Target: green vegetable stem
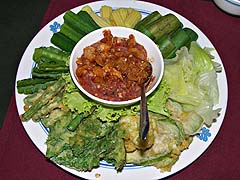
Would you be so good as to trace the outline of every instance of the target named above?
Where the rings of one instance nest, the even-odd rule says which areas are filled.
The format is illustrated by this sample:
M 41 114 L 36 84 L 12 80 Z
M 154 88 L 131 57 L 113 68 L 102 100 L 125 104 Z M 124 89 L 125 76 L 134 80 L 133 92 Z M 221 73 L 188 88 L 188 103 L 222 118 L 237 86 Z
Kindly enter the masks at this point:
M 91 114 L 96 110 L 96 106 L 92 106 L 89 113 L 81 113 L 77 115 L 76 116 L 68 125 L 67 127 L 69 131 L 75 131 L 80 123 L 81 123 L 82 120 L 87 117 Z

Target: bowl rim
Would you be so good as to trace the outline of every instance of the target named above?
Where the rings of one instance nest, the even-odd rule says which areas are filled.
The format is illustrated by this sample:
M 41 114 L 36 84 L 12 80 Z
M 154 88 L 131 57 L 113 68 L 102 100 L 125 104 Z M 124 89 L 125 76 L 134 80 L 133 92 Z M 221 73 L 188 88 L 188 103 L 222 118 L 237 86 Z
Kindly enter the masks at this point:
M 159 59 L 161 66 L 159 70 L 160 72 L 159 76 L 153 87 L 146 92 L 146 97 L 150 95 L 157 88 L 161 81 L 163 76 L 164 67 L 164 63 L 162 54 L 161 52 L 155 43 L 147 36 L 139 31 L 136 30 L 131 28 L 119 26 L 110 26 L 108 27 L 103 27 L 93 31 L 89 33 L 79 40 L 72 50 L 69 61 L 69 68 L 71 77 L 74 83 L 80 90 L 85 95 L 92 100 L 97 102 L 106 106 L 117 107 L 124 106 L 128 106 L 138 102 L 142 99 L 141 98 L 140 96 L 136 98 L 128 100 L 120 101 L 112 101 L 103 99 L 93 95 L 83 88 L 78 81 L 74 71 L 73 68 L 73 63 L 77 62 L 76 61 L 76 58 L 74 58 L 75 53 L 83 41 L 92 36 L 99 33 L 102 34 L 104 30 L 110 30 L 112 33 L 112 30 L 120 30 L 129 31 L 128 35 L 133 34 L 136 39 L 136 33 L 138 35 L 137 36 L 141 36 L 146 40 L 150 42 L 157 51 L 159 56 Z M 94 43 L 95 42 L 99 41 L 103 36 L 99 39 L 97 39 L 90 44 L 90 45 Z M 87 46 L 82 47 L 82 49 L 83 49 L 89 45 L 85 45 Z M 113 36 L 115 36 L 114 33 Z M 117 35 L 116 35 L 116 36 L 120 37 Z M 148 57 L 149 59 L 149 54 Z

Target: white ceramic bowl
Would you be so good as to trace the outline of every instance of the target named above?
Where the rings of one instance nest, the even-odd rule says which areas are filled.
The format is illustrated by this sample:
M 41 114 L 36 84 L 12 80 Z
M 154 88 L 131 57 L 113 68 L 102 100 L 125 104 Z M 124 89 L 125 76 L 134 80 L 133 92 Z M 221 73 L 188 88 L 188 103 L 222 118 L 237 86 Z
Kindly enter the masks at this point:
M 231 14 L 240 16 L 240 0 L 214 0 L 215 4 L 220 7 L 220 8 L 226 12 Z
M 160 82 L 163 76 L 164 64 L 162 55 L 159 49 L 153 41 L 148 37 L 142 33 L 133 29 L 122 27 L 115 26 L 113 27 L 101 28 L 90 33 L 85 36 L 77 43 L 72 52 L 70 58 L 70 62 L 69 66 L 71 75 L 74 82 L 79 89 L 86 95 L 93 100 L 108 106 L 118 107 L 119 106 L 125 106 L 130 105 L 139 101 L 140 101 L 140 97 L 133 99 L 125 101 L 110 101 L 102 99 L 91 94 L 84 89 L 79 83 L 76 76 L 76 70 L 77 66 L 76 62 L 77 58 L 81 56 L 83 53 L 83 49 L 88 46 L 100 40 L 104 37 L 103 35 L 103 31 L 107 29 L 110 30 L 113 36 L 129 38 L 129 35 L 132 34 L 135 36 L 136 42 L 142 45 L 143 45 L 147 52 L 148 59 L 149 59 L 151 64 L 152 64 L 154 80 L 152 81 L 151 82 L 146 93 L 146 97 L 150 94 L 156 89 Z

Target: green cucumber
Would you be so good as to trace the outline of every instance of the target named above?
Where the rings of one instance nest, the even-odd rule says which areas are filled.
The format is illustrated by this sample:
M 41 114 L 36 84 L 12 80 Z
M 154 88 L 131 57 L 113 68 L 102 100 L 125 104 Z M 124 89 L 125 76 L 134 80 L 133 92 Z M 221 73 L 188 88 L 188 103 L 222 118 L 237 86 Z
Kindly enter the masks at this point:
M 65 51 L 70 52 L 71 52 L 76 44 L 82 37 L 91 32 L 95 30 L 100 28 L 94 21 L 87 12 L 83 11 L 79 11 L 78 14 L 75 13 L 69 10 L 63 15 L 64 22 L 61 27 L 59 32 L 53 34 L 51 38 L 51 43 Z
M 185 45 L 189 48 L 190 45 L 192 41 L 197 41 L 198 37 L 198 34 L 194 31 L 191 29 L 186 27 L 186 28 L 183 29 L 188 35 L 190 39 L 190 41 Z
M 139 24 L 137 29 L 135 29 L 141 32 L 147 36 L 151 39 L 153 40 L 154 38 L 153 34 L 142 24 Z
M 182 27 L 183 25 L 175 15 L 171 14 L 166 14 L 168 15 L 165 15 L 160 18 L 152 23 L 151 24 L 148 28 L 148 29 L 154 37 L 154 41 L 159 41 L 157 40 L 163 36 L 163 35 L 168 34 L 169 34 L 176 31 L 178 29 Z
M 169 36 L 167 35 L 162 36 L 161 39 L 160 37 L 156 43 L 158 46 L 162 54 L 163 58 L 167 57 L 170 53 L 176 49 L 175 45 L 172 42 Z
M 148 15 L 137 23 L 134 28 L 134 29 L 139 30 L 139 26 L 143 26 L 147 28 L 150 24 L 159 19 L 162 15 L 157 11 L 154 11 Z
M 93 19 L 86 11 L 82 11 L 82 10 L 77 13 L 77 14 L 79 17 L 80 18 L 92 25 L 92 27 L 96 28 L 94 29 L 99 29 L 100 27 Z
M 60 32 L 76 43 L 81 39 L 84 35 L 78 32 L 68 25 L 69 24 L 64 23 L 61 27 Z
M 164 59 L 170 59 L 176 56 L 176 51 L 180 49 L 180 48 L 184 46 L 189 47 L 190 43 L 197 40 L 198 36 L 196 32 L 189 28 L 182 28 L 184 29 L 179 29 L 172 34 L 163 36 L 154 42 L 158 45 L 158 46 L 160 50 L 162 53 Z
M 67 11 L 64 15 L 63 17 L 64 19 L 64 23 L 66 23 L 67 24 L 78 32 L 84 35 L 85 35 L 97 29 L 97 28 L 90 23 L 86 20 L 84 18 L 78 17 L 80 16 L 71 11 Z
M 58 33 L 54 33 L 50 40 L 54 45 L 67 52 L 71 52 L 76 44 L 75 42 L 60 32 L 56 32 Z

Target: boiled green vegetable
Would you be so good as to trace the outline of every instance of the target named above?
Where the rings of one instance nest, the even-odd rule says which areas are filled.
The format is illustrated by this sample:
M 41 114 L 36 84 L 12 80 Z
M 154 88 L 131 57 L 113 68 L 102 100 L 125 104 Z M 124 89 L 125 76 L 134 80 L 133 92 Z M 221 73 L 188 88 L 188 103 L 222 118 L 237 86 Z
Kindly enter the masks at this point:
M 50 42 L 51 40 L 51 43 L 63 50 L 67 52 L 71 52 L 74 47 L 76 43 L 72 40 L 62 33 L 61 32 L 57 32 L 53 34 L 53 37 L 52 35 Z
M 134 29 L 139 30 L 141 31 L 141 27 L 145 27 L 146 28 L 152 23 L 157 20 L 161 17 L 163 16 L 158 12 L 160 11 L 154 11 L 148 15 L 137 23 L 134 28 Z
M 162 53 L 164 59 L 170 59 L 176 56 L 176 51 L 185 46 L 188 47 L 189 47 L 191 42 L 197 40 L 198 36 L 192 29 L 188 28 L 185 28 L 181 29 L 181 28 L 174 32 L 174 33 L 169 35 L 167 34 L 163 36 L 156 41 L 155 41 L 159 48 Z
M 65 51 L 70 52 L 71 52 L 74 47 L 79 40 L 88 33 L 100 28 L 94 21 L 90 15 L 87 12 L 83 11 L 79 11 L 77 14 L 69 10 L 63 15 L 64 22 L 61 26 L 60 31 L 53 34 L 50 41 L 56 46 Z

